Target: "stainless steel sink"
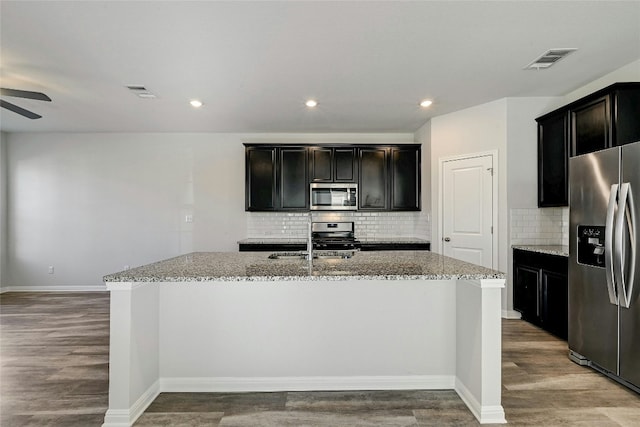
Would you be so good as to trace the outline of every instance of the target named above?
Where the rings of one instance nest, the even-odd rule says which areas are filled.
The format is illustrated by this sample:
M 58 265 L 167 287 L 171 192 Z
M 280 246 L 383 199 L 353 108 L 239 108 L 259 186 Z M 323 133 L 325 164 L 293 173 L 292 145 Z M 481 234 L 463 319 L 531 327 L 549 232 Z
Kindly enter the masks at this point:
M 305 252 L 276 252 L 271 254 L 267 257 L 270 259 L 288 259 L 292 260 L 299 259 L 306 259 L 307 257 L 307 253 Z
M 313 259 L 350 259 L 355 255 L 355 251 L 351 250 L 346 251 L 342 250 L 331 251 L 327 250 L 328 251 L 313 251 Z M 307 259 L 307 251 L 301 251 L 299 252 L 277 252 L 273 253 L 268 256 L 269 259 L 287 259 L 291 260 L 300 259 Z

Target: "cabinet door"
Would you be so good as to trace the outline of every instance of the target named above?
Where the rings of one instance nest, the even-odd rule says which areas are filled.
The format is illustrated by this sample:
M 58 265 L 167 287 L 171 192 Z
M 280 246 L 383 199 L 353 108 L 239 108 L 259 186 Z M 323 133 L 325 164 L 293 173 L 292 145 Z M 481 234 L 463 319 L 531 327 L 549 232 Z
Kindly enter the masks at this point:
M 332 148 L 314 147 L 310 148 L 310 180 L 313 182 L 333 182 L 332 159 Z
M 623 145 L 635 142 L 640 140 L 640 87 L 625 87 L 615 91 L 613 96 L 614 98 L 613 112 L 612 116 L 614 121 L 613 128 L 615 134 L 612 145 Z
M 391 209 L 410 211 L 420 210 L 420 149 L 413 147 L 409 148 L 391 148 Z
M 514 273 L 515 277 L 514 292 L 514 309 L 520 312 L 525 320 L 538 324 L 539 314 L 539 306 L 540 306 L 538 289 L 540 280 L 540 269 L 516 264 Z
M 246 150 L 246 159 L 245 172 L 246 176 L 245 209 L 249 211 L 257 211 L 274 210 L 276 207 L 276 187 L 275 183 L 276 159 L 275 153 L 276 149 L 272 147 L 248 147 Z
M 550 332 L 566 340 L 567 338 L 568 312 L 568 278 L 567 274 L 561 274 L 545 270 L 542 270 L 541 285 L 541 298 L 540 321 L 543 327 Z
M 572 155 L 579 155 L 600 150 L 611 146 L 610 137 L 610 96 L 606 95 L 579 106 L 573 107 L 570 112 L 571 128 L 571 137 Z
M 335 148 L 333 153 L 334 177 L 334 182 L 349 182 L 353 183 L 357 181 L 356 150 L 355 148 Z
M 280 208 L 284 210 L 303 210 L 309 208 L 308 199 L 309 188 L 307 178 L 307 149 L 303 147 L 296 147 L 294 148 L 279 148 L 280 157 L 279 178 Z
M 361 148 L 359 154 L 359 196 L 359 209 L 364 210 L 382 210 L 387 209 L 388 205 L 387 183 L 388 171 L 388 148 Z
M 568 156 L 567 111 L 562 111 L 556 114 L 542 118 L 538 120 L 538 207 L 568 206 Z

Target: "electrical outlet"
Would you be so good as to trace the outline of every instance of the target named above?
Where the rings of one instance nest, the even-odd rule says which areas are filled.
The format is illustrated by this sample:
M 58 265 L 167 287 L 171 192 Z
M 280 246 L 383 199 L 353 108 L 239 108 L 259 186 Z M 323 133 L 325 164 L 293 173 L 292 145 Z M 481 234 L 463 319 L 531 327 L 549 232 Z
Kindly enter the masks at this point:
M 54 274 L 54 266 L 48 266 L 48 274 Z
M 185 217 L 185 222 L 188 223 L 192 223 L 193 221 L 193 215 L 189 214 L 188 213 Z

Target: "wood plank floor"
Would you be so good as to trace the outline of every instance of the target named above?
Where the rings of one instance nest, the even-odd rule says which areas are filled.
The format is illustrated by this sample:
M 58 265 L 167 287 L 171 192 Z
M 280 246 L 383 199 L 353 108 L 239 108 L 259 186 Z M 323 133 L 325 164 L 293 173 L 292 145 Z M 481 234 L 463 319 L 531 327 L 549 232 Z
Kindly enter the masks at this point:
M 100 426 L 107 408 L 108 380 L 109 304 L 108 293 L 5 293 L 0 296 L 0 426 Z M 275 393 L 162 393 L 135 424 L 140 427 L 161 426 L 276 427 L 285 426 L 474 426 L 479 425 L 454 391 L 435 391 L 281 392 Z M 519 426 L 640 426 L 640 396 L 588 368 L 581 367 L 568 360 L 566 343 L 523 321 L 507 320 L 503 322 L 503 404 L 509 424 Z

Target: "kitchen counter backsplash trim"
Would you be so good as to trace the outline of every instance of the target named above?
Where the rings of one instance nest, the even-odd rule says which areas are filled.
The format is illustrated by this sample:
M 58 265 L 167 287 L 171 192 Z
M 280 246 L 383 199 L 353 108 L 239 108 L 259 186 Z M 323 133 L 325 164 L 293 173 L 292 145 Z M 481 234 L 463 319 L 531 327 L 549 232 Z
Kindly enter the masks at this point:
M 196 252 L 105 276 L 104 282 L 193 282 L 226 281 L 246 282 L 283 281 L 329 281 L 352 280 L 441 280 L 460 279 L 465 280 L 504 279 L 504 273 L 426 251 L 381 251 L 357 253 L 352 259 L 314 259 L 312 264 L 302 259 L 268 259 L 269 253 L 253 252 L 236 253 L 232 252 Z

